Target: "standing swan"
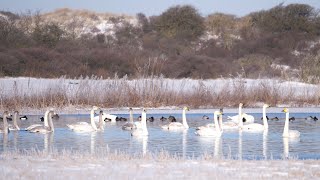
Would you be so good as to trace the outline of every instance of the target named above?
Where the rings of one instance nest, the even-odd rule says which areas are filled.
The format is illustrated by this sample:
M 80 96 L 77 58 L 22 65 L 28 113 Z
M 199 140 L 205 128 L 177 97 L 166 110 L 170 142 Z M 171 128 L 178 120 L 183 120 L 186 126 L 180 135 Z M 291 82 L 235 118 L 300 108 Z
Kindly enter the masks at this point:
M 141 117 L 142 118 L 141 121 L 141 128 L 138 128 L 132 131 L 131 136 L 148 136 L 148 132 L 146 124 L 146 111 L 147 110 L 143 109 Z
M 214 121 L 215 125 L 214 129 L 213 127 L 204 127 L 196 131 L 195 134 L 201 136 L 207 136 L 220 137 L 222 134 L 222 132 L 219 125 L 218 120 L 218 115 L 219 115 L 223 114 L 219 111 L 215 111 L 214 114 Z
M 0 133 L 5 133 L 5 134 L 9 133 L 8 122 L 7 123 L 7 118 L 10 114 L 9 115 L 8 111 L 5 111 L 3 114 L 3 126 L 4 127 L 0 128 Z
M 282 112 L 284 112 L 286 115 L 285 119 L 285 123 L 283 133 L 283 137 L 286 138 L 298 138 L 300 136 L 300 132 L 296 130 L 289 130 L 289 110 L 288 108 L 284 108 Z
M 9 130 L 20 130 L 19 125 L 18 127 L 17 121 L 19 116 L 19 112 L 18 111 L 14 111 L 13 118 L 13 126 L 9 125 Z
M 98 131 L 98 129 L 95 123 L 94 116 L 94 112 L 97 110 L 99 110 L 99 108 L 95 106 L 93 106 L 92 110 L 90 112 L 90 124 L 86 122 L 80 122 L 73 124 L 67 124 L 68 128 L 74 131 L 81 132 L 91 132 Z M 100 114 L 99 116 L 101 116 Z
M 245 125 L 240 128 L 244 131 L 251 132 L 263 132 L 264 130 L 268 130 L 268 123 L 266 115 L 266 108 L 271 107 L 267 104 L 264 104 L 263 107 L 263 126 L 262 124 L 254 123 Z
M 179 130 L 188 129 L 189 127 L 187 123 L 186 116 L 186 111 L 189 111 L 189 108 L 188 107 L 184 107 L 183 109 L 182 116 L 182 123 L 178 122 L 172 122 L 166 125 L 160 126 L 163 128 L 161 129 L 174 130 Z
M 122 127 L 123 130 L 129 130 L 130 131 L 137 128 L 133 121 L 133 111 L 131 107 L 129 110 L 130 115 L 129 120 L 129 122 L 125 123 Z
M 33 133 L 40 133 L 45 134 L 50 132 L 54 132 L 54 128 L 52 120 L 52 116 L 54 115 L 54 111 L 50 110 L 48 114 L 47 115 L 48 122 L 48 126 L 38 126 L 30 130 L 29 131 Z

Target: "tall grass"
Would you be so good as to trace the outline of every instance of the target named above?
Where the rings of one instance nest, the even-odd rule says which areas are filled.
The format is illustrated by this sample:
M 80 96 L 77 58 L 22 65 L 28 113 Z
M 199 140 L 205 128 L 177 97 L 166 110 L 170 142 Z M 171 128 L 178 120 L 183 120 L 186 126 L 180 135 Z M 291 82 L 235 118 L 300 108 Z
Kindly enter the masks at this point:
M 11 86 L 4 83 L 0 86 L 0 103 L 1 109 L 41 108 L 49 107 L 54 107 L 61 108 L 69 106 L 85 106 L 98 105 L 104 107 L 134 107 L 138 106 L 151 107 L 176 106 L 182 106 L 187 105 L 194 108 L 221 107 L 235 107 L 241 102 L 248 106 L 253 107 L 262 102 L 268 103 L 272 105 L 287 104 L 294 106 L 301 106 L 318 105 L 320 98 L 320 88 L 314 85 L 305 85 L 300 87 L 296 84 L 282 84 L 285 82 L 277 82 L 274 80 L 265 80 L 249 82 L 245 79 L 238 78 L 234 79 L 204 80 L 181 79 L 177 80 L 167 79 L 160 77 L 147 78 L 130 80 L 124 76 L 124 78 L 102 79 L 94 76 L 89 78 L 68 79 L 64 77 L 53 80 L 44 80 L 40 81 L 36 79 L 26 81 L 20 81 L 13 79 L 14 83 Z M 43 83 L 47 81 L 51 83 Z

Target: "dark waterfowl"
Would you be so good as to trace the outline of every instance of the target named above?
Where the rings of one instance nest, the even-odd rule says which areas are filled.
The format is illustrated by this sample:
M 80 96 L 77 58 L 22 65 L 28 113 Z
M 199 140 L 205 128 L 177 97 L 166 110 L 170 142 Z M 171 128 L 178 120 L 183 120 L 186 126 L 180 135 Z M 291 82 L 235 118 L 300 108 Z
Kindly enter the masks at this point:
M 165 121 L 169 118 L 166 118 L 162 116 L 160 119 L 161 121 Z
M 209 120 L 209 117 L 207 115 L 203 115 L 202 119 L 205 120 Z
M 308 117 L 304 119 L 309 120 L 317 121 L 318 119 L 315 115 L 314 117 L 312 116 L 308 116 Z
M 147 121 L 152 122 L 154 121 L 154 117 L 152 116 L 148 118 L 147 117 Z
M 295 120 L 295 117 L 291 117 L 290 116 L 289 121 L 291 121 L 291 122 Z
M 23 121 L 26 120 L 28 120 L 28 118 L 25 114 L 24 116 L 20 116 L 20 118 L 19 119 Z
M 266 116 L 266 119 L 269 120 L 269 118 L 270 117 Z M 263 117 L 261 117 L 261 120 L 263 120 Z
M 275 117 L 271 118 L 271 120 L 278 121 L 280 119 L 278 117 Z
M 127 121 L 127 119 L 123 117 L 116 117 L 116 121 Z
M 170 115 L 168 118 L 169 121 L 172 122 L 177 122 L 176 118 L 175 117 Z

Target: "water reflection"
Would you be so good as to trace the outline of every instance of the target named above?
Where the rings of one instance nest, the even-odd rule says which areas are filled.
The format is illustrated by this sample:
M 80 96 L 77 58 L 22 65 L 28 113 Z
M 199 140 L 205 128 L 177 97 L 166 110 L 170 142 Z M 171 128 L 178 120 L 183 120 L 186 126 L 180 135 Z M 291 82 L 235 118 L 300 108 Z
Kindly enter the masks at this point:
M 89 116 L 78 115 L 70 116 L 62 116 L 59 121 L 55 121 L 56 130 L 54 133 L 44 134 L 34 134 L 23 131 L 12 131 L 8 134 L 2 134 L 2 140 L 0 140 L 0 152 L 16 150 L 28 150 L 38 148 L 45 151 L 58 150 L 66 150 L 85 151 L 93 153 L 100 149 L 104 149 L 109 148 L 111 152 L 119 151 L 133 154 L 140 153 L 138 154 L 155 153 L 164 150 L 171 155 L 177 155 L 185 158 L 202 156 L 206 153 L 212 154 L 212 156 L 219 157 L 226 155 L 226 157 L 241 159 L 250 159 L 254 158 L 263 159 L 268 159 L 272 155 L 272 159 L 279 159 L 294 156 L 300 159 L 320 159 L 320 127 L 317 123 L 311 126 L 301 119 L 290 123 L 291 128 L 301 131 L 301 135 L 300 139 L 283 139 L 281 135 L 283 130 L 284 121 L 269 121 L 269 130 L 259 134 L 250 133 L 238 131 L 225 131 L 220 138 L 201 137 L 194 135 L 195 127 L 203 125 L 208 121 L 201 121 L 202 114 L 189 114 L 188 121 L 191 127 L 187 130 L 178 132 L 164 131 L 160 127 L 163 123 L 158 119 L 162 116 L 169 116 L 164 114 L 154 115 L 156 121 L 148 123 L 149 136 L 140 138 L 130 137 L 130 132 L 122 131 L 121 128 L 124 122 L 117 122 L 112 125 L 109 121 L 105 126 L 105 131 L 93 133 L 76 133 L 67 129 L 66 124 L 82 121 L 89 121 Z M 30 116 L 30 120 L 26 121 L 20 122 L 22 129 L 31 124 L 39 123 L 39 116 Z M 297 117 L 307 115 L 295 114 L 291 114 Z M 229 152 L 223 152 L 227 147 L 229 147 Z M 256 123 L 262 123 L 258 119 Z M 282 118 L 279 114 L 275 115 Z

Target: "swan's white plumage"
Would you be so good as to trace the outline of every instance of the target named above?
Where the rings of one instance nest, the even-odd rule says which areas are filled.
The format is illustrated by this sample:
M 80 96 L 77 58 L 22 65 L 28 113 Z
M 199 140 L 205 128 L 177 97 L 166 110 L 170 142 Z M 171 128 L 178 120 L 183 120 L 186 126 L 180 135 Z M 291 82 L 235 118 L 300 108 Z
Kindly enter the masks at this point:
M 182 116 L 182 123 L 178 122 L 172 122 L 166 125 L 161 126 L 162 129 L 171 130 L 179 130 L 188 129 L 189 127 L 188 123 L 187 125 L 186 115 L 186 111 L 189 111 L 189 108 L 188 107 L 184 107 L 183 109 Z
M 132 136 L 148 136 L 148 132 L 146 124 L 146 111 L 147 110 L 143 109 L 141 117 L 141 127 L 133 130 L 131 133 Z
M 296 138 L 300 137 L 300 132 L 296 130 L 289 130 L 289 109 L 285 108 L 284 107 L 283 113 L 284 111 L 286 115 L 284 128 L 283 133 L 283 137 L 286 138 Z
M 5 134 L 9 133 L 8 123 L 7 118 L 10 114 L 9 115 L 8 111 L 5 111 L 3 114 L 3 127 L 0 127 L 0 133 L 4 133 Z
M 9 125 L 9 130 L 12 131 L 18 130 L 19 132 L 20 129 L 17 123 L 18 117 L 19 116 L 19 112 L 17 111 L 15 111 L 13 115 L 13 125 Z
M 50 111 L 51 110 L 47 110 L 44 115 L 44 124 L 43 125 L 41 124 L 35 124 L 31 125 L 24 129 L 27 131 L 29 131 L 37 127 L 41 127 L 44 126 L 48 127 L 49 126 L 48 119 L 48 114 Z
M 266 116 L 266 108 L 270 106 L 266 104 L 264 104 L 263 107 L 263 125 L 261 124 L 255 123 L 244 125 L 241 127 L 242 131 L 253 132 L 263 132 L 264 130 L 268 130 L 268 124 Z
M 54 128 L 52 120 L 52 116 L 54 113 L 51 109 L 47 114 L 47 120 L 48 126 L 42 125 L 44 126 L 38 126 L 29 130 L 29 132 L 34 133 L 40 133 L 45 134 L 50 132 L 54 132 Z
M 220 128 L 217 117 L 217 116 L 222 113 L 218 111 L 215 111 L 214 114 L 214 121 L 215 125 L 214 129 L 213 127 L 203 127 L 195 132 L 196 135 L 203 136 L 220 137 L 222 134 L 221 128 Z
M 133 121 L 133 111 L 131 107 L 129 110 L 129 115 L 130 113 L 129 118 L 129 122 L 125 123 L 122 127 L 123 130 L 128 130 L 130 131 L 137 128 L 134 122 Z M 140 127 L 141 129 L 141 126 Z
M 91 132 L 98 131 L 98 129 L 95 123 L 94 116 L 94 112 L 99 109 L 98 107 L 94 106 L 90 112 L 90 124 L 86 122 L 80 122 L 73 124 L 67 124 L 68 128 L 74 131 L 79 132 Z

